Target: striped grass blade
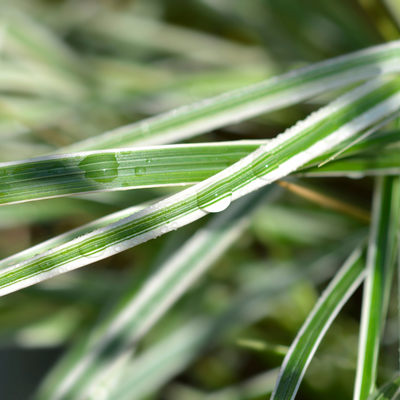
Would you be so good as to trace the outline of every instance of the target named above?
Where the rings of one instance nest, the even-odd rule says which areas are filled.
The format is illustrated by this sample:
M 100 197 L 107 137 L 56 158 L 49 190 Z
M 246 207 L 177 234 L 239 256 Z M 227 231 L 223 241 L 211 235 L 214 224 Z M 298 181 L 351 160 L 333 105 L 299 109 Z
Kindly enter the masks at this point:
M 369 137 L 361 141 L 356 143 L 337 156 L 336 160 L 356 155 L 367 152 L 374 152 L 394 144 L 400 142 L 400 131 L 396 129 L 392 130 L 378 131 Z M 330 157 L 334 155 L 343 148 L 348 147 L 355 140 L 352 138 L 344 142 L 338 146 L 329 150 L 326 154 L 315 158 L 315 159 L 305 165 L 304 168 L 315 166 L 319 166 L 323 162 L 325 157 Z M 356 139 L 363 135 L 363 133 L 356 135 Z
M 303 377 L 310 362 L 321 341 L 329 327 L 345 303 L 361 283 L 364 276 L 364 253 L 361 247 L 353 251 L 353 252 L 319 299 L 315 307 L 308 317 L 290 348 L 288 353 L 285 358 L 271 399 L 280 400 L 289 400 L 295 397 Z
M 354 400 L 366 400 L 375 388 L 377 373 L 379 349 L 382 331 L 384 327 L 388 304 L 388 300 L 396 261 L 398 241 L 397 234 L 399 226 L 400 212 L 400 177 L 377 177 L 373 203 L 373 212 L 368 251 L 365 286 L 363 296 L 357 371 L 354 396 Z
M 174 341 L 174 346 L 170 345 L 169 339 L 162 340 L 159 344 L 151 347 L 138 357 L 132 360 L 118 386 L 109 396 L 110 400 L 116 398 L 120 400 L 140 400 L 156 392 L 172 377 L 183 371 L 186 366 L 196 358 L 201 351 L 215 344 L 228 335 L 231 337 L 232 332 L 239 332 L 245 327 L 269 315 L 275 309 L 276 297 L 287 290 L 291 290 L 300 281 L 306 277 L 314 282 L 319 283 L 330 277 L 339 257 L 342 258 L 343 248 L 304 265 L 300 272 L 292 265 L 280 265 L 271 269 L 264 279 L 259 278 L 254 282 L 245 283 L 238 294 L 224 312 L 213 319 L 209 320 L 208 327 L 204 327 L 201 335 L 192 335 L 184 340 Z M 174 334 L 171 338 L 185 330 L 186 326 Z M 163 362 L 159 362 L 161 355 Z
M 372 153 L 367 153 L 332 161 L 320 167 L 314 167 L 302 168 L 295 175 L 302 177 L 345 177 L 358 179 L 366 176 L 383 175 L 400 175 L 400 154 L 398 149 L 388 149 Z
M 151 204 L 145 203 L 143 204 L 127 208 L 98 219 L 89 223 L 54 237 L 44 242 L 38 244 L 4 259 L 0 260 L 0 270 L 14 263 L 17 263 L 35 255 L 66 243 L 96 229 L 99 229 L 135 213 L 145 208 Z
M 130 299 L 109 323 L 109 327 L 99 342 L 89 348 L 69 372 L 65 373 L 55 393 L 38 394 L 38 399 L 80 399 L 83 394 L 90 397 L 120 359 L 121 355 L 133 348 L 136 344 L 176 301 L 212 264 L 237 238 L 247 224 L 249 215 L 257 206 L 262 201 L 274 200 L 274 187 L 264 188 L 264 195 L 256 194 L 250 195 L 238 202 L 225 213 L 217 216 L 204 228 L 196 233 L 185 245 L 156 271 L 143 286 L 139 293 L 133 292 Z
M 174 142 L 216 129 L 225 125 L 235 123 L 264 113 L 282 108 L 337 88 L 385 74 L 400 72 L 400 41 L 390 43 L 347 55 L 332 59 L 290 72 L 280 76 L 196 103 L 178 108 L 172 111 L 116 129 L 78 143 L 62 148 L 59 152 L 67 153 L 86 150 L 95 150 L 119 147 L 125 147 L 133 144 L 148 145 L 162 144 Z
M 254 140 L 198 144 L 153 146 L 133 149 L 83 152 L 63 155 L 38 157 L 33 159 L 12 162 L 0 163 L 0 204 L 9 204 L 41 199 L 87 193 L 133 189 L 151 187 L 191 185 L 207 179 L 243 158 L 263 145 L 267 144 L 269 140 Z M 379 148 L 399 140 L 398 133 L 385 132 L 346 151 L 339 158 L 347 157 L 341 162 L 337 160 L 320 167 L 304 167 L 300 169 L 302 176 L 347 176 L 398 173 L 398 155 L 395 150 L 375 153 Z M 306 165 L 316 165 L 321 158 L 319 157 Z M 348 159 L 349 155 L 361 153 L 371 152 Z
M 18 162 L 0 163 L 0 204 L 7 204 L 39 199 L 83 193 L 117 190 L 124 190 L 160 186 L 178 186 L 198 183 L 221 171 L 269 141 L 243 141 L 188 145 L 156 146 L 122 150 L 93 151 L 55 156 L 46 156 Z
M 117 222 L 95 231 L 17 264 L 2 270 L 0 276 L 0 295 L 6 294 L 67 271 L 81 267 L 112 255 L 190 223 L 213 212 L 219 212 L 227 208 L 231 202 L 294 171 L 306 163 L 392 113 L 400 109 L 400 79 L 396 79 L 372 81 L 353 90 L 310 116 L 246 157 L 212 177 L 196 185 Z

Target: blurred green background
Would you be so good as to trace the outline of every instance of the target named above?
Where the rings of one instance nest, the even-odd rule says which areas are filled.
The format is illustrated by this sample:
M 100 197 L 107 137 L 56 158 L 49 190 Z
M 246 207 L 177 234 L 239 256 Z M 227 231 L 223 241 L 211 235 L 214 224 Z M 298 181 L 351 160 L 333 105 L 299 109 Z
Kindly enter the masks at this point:
M 276 75 L 304 65 L 400 38 L 400 2 L 395 0 L 68 0 L 0 0 L 0 161 L 10 161 L 38 156 L 122 125 Z M 364 222 L 285 192 L 278 203 L 261 206 L 253 216 L 249 227 L 240 239 L 161 321 L 141 345 L 142 352 L 194 316 L 215 316 L 229 309 L 231 303 L 241 296 L 249 296 L 245 312 L 259 314 L 255 322 L 229 327 L 182 371 L 148 398 L 187 400 L 234 385 L 281 364 L 286 346 L 290 344 L 330 278 L 368 227 Z M 99 321 L 126 288 L 139 287 L 144 278 L 208 219 L 205 219 L 108 259 L 1 298 L 0 303 L 0 400 L 23 400 L 29 397 L 63 350 Z M 123 208 L 171 193 L 175 190 L 161 188 L 71 197 L 0 207 L 0 258 L 6 257 L 56 235 Z M 359 317 L 362 291 L 358 291 L 329 330 L 307 372 L 297 399 L 346 399 L 352 396 L 356 359 Z M 191 140 L 198 142 L 272 138 L 339 94 L 330 93 L 302 104 L 219 129 Z M 309 179 L 311 187 L 369 211 L 373 180 L 366 178 L 361 180 L 331 179 Z M 397 311 L 391 308 L 382 350 L 379 378 L 382 382 L 397 369 Z M 272 278 L 279 282 L 279 291 L 272 292 L 268 285 Z M 270 398 L 257 392 L 253 398 Z M 296 280 L 287 278 L 298 273 Z

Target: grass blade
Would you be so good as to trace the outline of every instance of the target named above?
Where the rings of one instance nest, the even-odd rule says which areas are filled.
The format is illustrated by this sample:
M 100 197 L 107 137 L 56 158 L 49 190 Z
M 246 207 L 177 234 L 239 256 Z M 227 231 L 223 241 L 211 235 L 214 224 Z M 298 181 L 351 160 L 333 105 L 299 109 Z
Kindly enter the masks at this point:
M 47 156 L 16 162 L 0 163 L 0 204 L 9 204 L 55 197 L 86 193 L 133 189 L 151 187 L 191 185 L 202 181 L 216 174 L 270 141 L 258 141 L 254 140 L 200 144 L 156 146 L 123 150 L 96 151 L 54 156 Z M 320 168 L 315 167 L 301 168 L 299 176 L 360 176 L 398 173 L 399 167 L 398 156 L 395 150 L 369 154 L 333 162 Z M 345 155 L 374 150 L 390 142 L 399 136 L 390 133 L 385 136 L 381 135 L 377 138 L 358 147 Z M 316 164 L 313 160 L 310 164 Z
M 206 321 L 208 326 L 204 326 L 200 335 L 194 334 L 184 340 L 174 341 L 174 346 L 170 345 L 169 339 L 164 340 L 157 345 L 150 348 L 130 363 L 118 387 L 110 394 L 109 399 L 130 400 L 139 400 L 154 393 L 173 377 L 183 370 L 202 350 L 215 344 L 228 335 L 232 336 L 232 332 L 239 332 L 242 328 L 251 324 L 270 314 L 274 310 L 276 297 L 283 292 L 292 288 L 301 280 L 307 277 L 314 282 L 325 281 L 333 270 L 333 266 L 337 261 L 336 256 L 332 253 L 305 266 L 300 271 L 295 269 L 293 265 L 280 265 L 273 269 L 263 278 L 244 286 L 225 311 L 213 319 Z M 185 326 L 172 336 L 178 335 L 180 331 L 187 330 Z M 332 255 L 336 260 L 331 259 Z
M 186 185 L 197 183 L 206 179 L 228 167 L 258 148 L 268 141 L 236 141 L 205 144 L 165 146 L 157 146 L 119 151 L 112 150 L 77 153 L 65 155 L 41 157 L 19 162 L 0 163 L 0 204 L 7 204 L 74 194 L 116 190 L 124 190 L 148 187 Z
M 400 181 L 398 177 L 379 177 L 377 181 L 374 195 L 372 223 L 368 248 L 367 267 L 362 309 L 357 372 L 354 396 L 354 400 L 364 400 L 372 393 L 375 387 L 379 349 L 382 331 L 384 327 L 388 304 L 388 300 L 396 258 L 398 240 L 397 236 L 400 213 Z
M 218 173 L 258 148 L 260 144 L 232 142 L 200 145 L 179 145 L 130 150 L 125 151 L 123 155 L 118 151 L 79 153 L 71 155 L 50 156 L 16 162 L 0 164 L 1 185 L 0 204 L 10 204 L 56 197 L 98 192 L 135 189 L 147 187 L 177 186 L 190 185 L 200 182 Z M 299 177 L 341 177 L 358 178 L 377 175 L 398 175 L 400 171 L 399 155 L 396 149 L 382 151 L 345 158 L 331 162 L 321 167 L 309 167 L 301 168 L 294 174 Z M 92 162 L 85 166 L 89 171 L 80 168 L 79 164 L 86 158 Z M 118 173 L 114 166 L 114 157 L 118 165 Z M 374 148 L 373 144 L 365 149 Z
M 141 210 L 149 206 L 148 202 L 143 204 L 127 208 L 123 210 L 113 213 L 101 218 L 52 238 L 46 241 L 4 259 L 0 260 L 0 270 L 14 263 L 20 262 L 39 253 L 49 250 L 57 246 L 67 243 L 72 240 L 92 231 L 106 226 Z
M 143 336 L 176 301 L 207 269 L 232 243 L 243 230 L 247 223 L 249 213 L 266 197 L 253 194 L 243 199 L 230 208 L 229 212 L 216 216 L 213 221 L 200 231 L 180 249 L 180 251 L 168 260 L 164 264 L 143 286 L 138 294 L 134 291 L 134 295 L 109 323 L 109 327 L 100 342 L 88 349 L 76 365 L 64 376 L 55 393 L 39 394 L 38 399 L 77 399 L 84 394 L 89 396 L 101 383 L 110 372 L 123 354 L 131 349 Z M 271 200 L 271 187 L 265 190 Z
M 358 248 L 351 255 L 319 299 L 315 307 L 308 317 L 307 320 L 299 332 L 283 362 L 281 369 L 274 391 L 272 395 L 272 399 L 279 400 L 289 400 L 294 398 L 297 392 L 303 377 L 309 364 L 323 337 L 331 324 L 345 303 L 361 283 L 364 276 L 364 255 L 362 249 Z
M 349 157 L 333 161 L 320 167 L 310 167 L 298 170 L 300 171 L 295 174 L 300 177 L 346 177 L 358 179 L 366 176 L 383 175 L 400 175 L 400 155 L 398 149 L 389 149 L 378 152 L 361 154 L 357 156 Z
M 269 111 L 276 110 L 302 101 L 333 89 L 380 75 L 400 71 L 400 42 L 397 41 L 319 63 L 297 70 L 288 73 L 275 78 L 171 111 L 103 134 L 61 149 L 63 153 L 87 150 L 94 150 L 128 146 L 132 144 L 150 145 L 176 142 L 223 126 L 241 121 Z
M 338 151 L 327 159 L 320 163 L 319 166 L 320 167 L 331 161 L 335 159 L 343 153 L 360 142 L 366 139 L 374 133 L 382 128 L 383 128 L 389 123 L 396 119 L 399 115 L 400 113 L 398 112 L 391 115 L 373 127 L 368 130 L 353 141 Z
M 0 275 L 0 295 L 6 294 L 67 271 L 81 267 L 112 255 L 190 223 L 212 212 L 219 212 L 227 208 L 231 202 L 280 178 L 289 174 L 301 166 L 364 129 L 398 110 L 400 106 L 400 79 L 380 80 L 366 84 L 350 92 L 295 126 L 230 167 L 208 179 L 196 185 L 126 218 L 20 263 L 4 269 Z
M 339 155 L 337 159 L 345 158 L 367 152 L 381 150 L 385 147 L 389 146 L 400 141 L 400 131 L 396 129 L 395 130 L 385 131 L 380 131 L 367 138 L 361 142 L 355 144 L 350 148 L 346 150 L 341 154 Z M 303 167 L 306 168 L 313 166 L 318 166 L 327 156 L 330 157 L 339 151 L 342 147 L 346 147 L 354 141 L 353 137 L 351 139 L 346 141 L 342 143 L 338 146 L 330 150 L 325 154 L 323 156 L 317 157 L 309 163 L 308 163 Z M 357 135 L 356 138 L 363 136 L 363 132 L 362 134 Z

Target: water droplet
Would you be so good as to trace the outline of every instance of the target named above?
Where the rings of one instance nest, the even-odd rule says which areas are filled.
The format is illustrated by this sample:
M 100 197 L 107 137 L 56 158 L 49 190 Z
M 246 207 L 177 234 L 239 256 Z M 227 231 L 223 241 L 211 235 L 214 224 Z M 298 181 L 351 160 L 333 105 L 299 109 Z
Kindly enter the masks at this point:
M 198 193 L 197 198 L 197 204 L 199 208 L 206 212 L 211 213 L 217 213 L 222 211 L 226 209 L 231 204 L 232 198 L 232 192 L 230 188 L 211 188 L 204 192 Z
M 79 168 L 85 171 L 85 177 L 88 179 L 92 179 L 100 183 L 109 183 L 115 180 L 118 176 L 118 170 L 119 164 L 116 159 L 115 154 L 111 153 L 104 153 L 102 154 L 96 154 L 90 155 L 84 158 L 79 164 Z
M 87 245 L 82 245 L 79 249 L 79 254 L 84 257 L 87 258 L 97 258 L 103 256 L 105 252 L 105 249 L 101 248 L 99 244 L 85 244 Z
M 261 179 L 266 181 L 271 182 L 279 177 L 279 166 L 278 157 L 273 154 L 267 154 L 260 157 L 254 158 L 252 165 L 252 171 L 255 176 Z
M 145 174 L 146 174 L 146 168 L 144 167 L 136 167 L 134 170 L 135 175 L 137 176 L 141 176 Z

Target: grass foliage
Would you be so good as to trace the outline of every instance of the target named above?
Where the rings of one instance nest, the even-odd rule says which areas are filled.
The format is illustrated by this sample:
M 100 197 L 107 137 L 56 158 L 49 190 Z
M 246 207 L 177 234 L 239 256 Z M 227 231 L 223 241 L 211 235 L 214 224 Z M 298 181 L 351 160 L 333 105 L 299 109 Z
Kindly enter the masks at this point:
M 122 0 L 118 1 L 18 0 L 0 3 L 0 337 L 5 359 L 34 348 L 42 358 L 48 348 L 64 352 L 53 366 L 25 372 L 11 368 L 0 382 L 0 399 L 69 400 L 199 400 L 312 399 L 395 400 L 399 395 L 399 348 L 400 134 L 400 9 L 395 0 L 284 0 L 232 0 Z M 28 381 L 20 387 L 8 383 Z

